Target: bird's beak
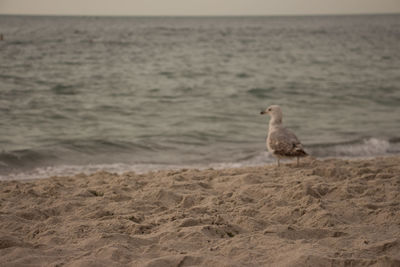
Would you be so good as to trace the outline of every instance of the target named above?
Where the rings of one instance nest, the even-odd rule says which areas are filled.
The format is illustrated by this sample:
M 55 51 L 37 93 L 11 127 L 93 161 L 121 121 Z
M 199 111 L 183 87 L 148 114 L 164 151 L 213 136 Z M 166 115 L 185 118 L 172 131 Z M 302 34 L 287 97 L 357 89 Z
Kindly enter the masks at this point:
M 262 115 L 266 113 L 265 111 L 261 111 L 260 114 Z

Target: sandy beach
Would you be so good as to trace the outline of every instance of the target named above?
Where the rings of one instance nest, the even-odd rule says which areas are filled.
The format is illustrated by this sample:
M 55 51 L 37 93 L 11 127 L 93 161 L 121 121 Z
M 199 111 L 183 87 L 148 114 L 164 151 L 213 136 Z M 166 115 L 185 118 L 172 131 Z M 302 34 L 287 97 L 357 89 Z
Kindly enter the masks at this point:
M 330 159 L 326 160 L 305 159 L 298 168 L 292 163 L 287 163 L 278 168 L 274 165 L 216 170 L 211 169 L 203 170 L 187 169 L 152 172 L 144 174 L 128 173 L 120 175 L 104 172 L 87 175 L 82 174 L 71 177 L 57 177 L 28 181 L 2 181 L 0 191 L 0 266 L 225 266 L 400 266 L 400 157 L 383 157 L 363 160 Z

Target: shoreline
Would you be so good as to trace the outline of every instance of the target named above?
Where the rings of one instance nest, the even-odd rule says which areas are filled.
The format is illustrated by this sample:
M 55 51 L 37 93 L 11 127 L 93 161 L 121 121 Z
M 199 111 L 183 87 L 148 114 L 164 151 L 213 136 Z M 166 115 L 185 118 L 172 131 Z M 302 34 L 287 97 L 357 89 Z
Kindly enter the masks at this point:
M 145 174 L 160 171 L 175 171 L 183 169 L 190 169 L 203 171 L 209 169 L 217 170 L 226 169 L 237 169 L 250 167 L 271 166 L 276 166 L 276 160 L 270 158 L 264 162 L 221 162 L 215 163 L 193 164 L 179 165 L 175 164 L 151 163 L 146 164 L 142 163 L 136 164 L 120 163 L 77 165 L 61 165 L 63 164 L 38 167 L 30 170 L 10 172 L 10 173 L 0 175 L 0 182 L 5 181 L 29 181 L 45 179 L 49 179 L 55 177 L 60 177 L 82 175 L 92 175 L 98 172 L 104 172 L 115 173 L 119 175 L 126 173 Z M 345 156 L 337 157 L 333 156 L 323 157 L 315 157 L 311 155 L 301 159 L 300 162 L 309 162 L 317 160 L 323 161 L 330 160 L 347 160 L 352 161 L 365 160 L 369 160 L 377 158 L 383 158 L 400 157 L 400 154 L 384 154 L 386 155 L 364 156 Z M 287 165 L 285 164 L 291 165 L 296 159 L 281 159 L 282 164 Z M 49 172 L 46 174 L 38 174 L 45 171 Z
M 322 266 L 335 264 L 341 266 L 350 263 L 354 266 L 395 266 L 400 264 L 400 156 L 386 156 L 367 159 L 303 159 L 299 168 L 292 162 L 283 164 L 279 169 L 273 164 L 246 167 L 219 169 L 184 169 L 155 171 L 140 174 L 132 172 L 118 174 L 102 171 L 87 175 L 62 176 L 22 181 L 11 180 L 1 181 L 0 198 L 0 261 L 7 266 L 19 266 L 29 263 L 33 266 L 207 266 L 303 266 L 307 265 Z

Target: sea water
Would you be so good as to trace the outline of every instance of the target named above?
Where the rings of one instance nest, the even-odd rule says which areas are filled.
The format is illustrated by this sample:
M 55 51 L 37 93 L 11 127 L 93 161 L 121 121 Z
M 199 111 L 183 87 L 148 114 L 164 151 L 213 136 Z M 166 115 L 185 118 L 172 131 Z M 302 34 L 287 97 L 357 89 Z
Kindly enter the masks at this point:
M 284 114 L 284 124 L 296 133 L 308 153 L 316 157 L 364 157 L 400 154 L 400 15 L 364 15 L 359 16 L 213 17 L 62 17 L 40 16 L 0 16 L 0 32 L 3 36 L 0 46 L 0 179 L 12 179 L 42 177 L 96 171 L 102 169 L 115 172 L 130 171 L 146 171 L 166 168 L 239 166 L 271 163 L 274 159 L 266 152 L 265 143 L 268 127 L 268 116 L 260 116 L 260 111 L 272 104 L 280 104 Z

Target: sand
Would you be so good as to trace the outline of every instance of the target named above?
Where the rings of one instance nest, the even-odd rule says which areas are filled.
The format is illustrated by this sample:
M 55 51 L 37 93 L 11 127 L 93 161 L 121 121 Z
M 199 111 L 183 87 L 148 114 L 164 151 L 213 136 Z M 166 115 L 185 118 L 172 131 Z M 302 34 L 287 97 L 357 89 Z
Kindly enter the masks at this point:
M 283 164 L 279 169 L 274 165 L 217 170 L 203 170 L 187 169 L 152 172 L 144 174 L 127 173 L 120 175 L 104 172 L 87 175 L 82 174 L 71 177 L 58 177 L 29 181 L 1 181 L 0 199 L 0 266 L 225 266 L 400 266 L 400 157 L 387 157 L 364 160 L 347 160 L 335 159 L 325 160 L 305 159 L 298 168 L 293 164 Z

